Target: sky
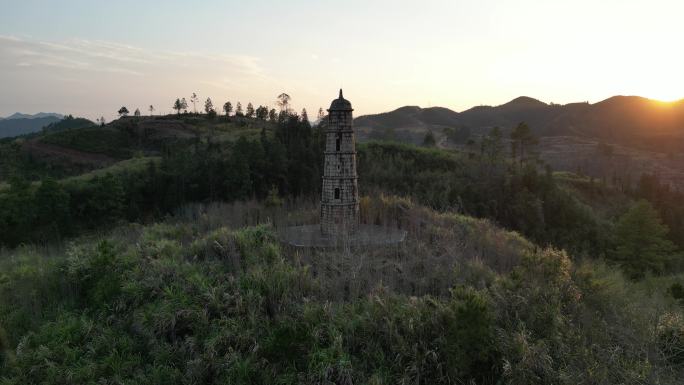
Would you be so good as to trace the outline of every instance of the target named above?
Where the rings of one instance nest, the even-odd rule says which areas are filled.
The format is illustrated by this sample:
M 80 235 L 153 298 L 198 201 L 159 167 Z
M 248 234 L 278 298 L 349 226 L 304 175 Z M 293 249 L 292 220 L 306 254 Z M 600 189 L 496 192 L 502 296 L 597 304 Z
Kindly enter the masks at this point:
M 201 101 L 210 96 L 216 106 L 228 101 L 274 106 L 276 97 L 283 92 L 290 94 L 294 109 L 306 108 L 312 117 L 319 107 L 327 108 L 342 87 L 357 115 L 389 111 L 404 105 L 441 106 L 461 111 L 476 105 L 499 105 L 523 94 L 549 103 L 596 102 L 614 95 L 638 95 L 666 101 L 684 98 L 684 54 L 683 1 L 657 0 L 572 0 L 463 1 L 459 0 L 357 0 L 223 1 L 132 0 L 106 1 L 84 0 L 0 0 L 0 114 L 48 112 L 69 113 L 94 119 L 102 115 L 110 121 L 122 105 L 146 113 L 149 105 L 155 106 L 155 113 L 170 113 L 174 99 L 197 93 Z

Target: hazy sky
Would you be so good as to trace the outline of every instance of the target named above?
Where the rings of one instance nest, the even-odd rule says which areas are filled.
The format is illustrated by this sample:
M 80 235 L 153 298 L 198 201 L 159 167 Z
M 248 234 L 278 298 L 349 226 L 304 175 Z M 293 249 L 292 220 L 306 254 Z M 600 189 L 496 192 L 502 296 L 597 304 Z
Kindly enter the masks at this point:
M 530 0 L 502 1 L 394 0 L 195 1 L 0 0 L 0 117 L 15 112 L 53 111 L 84 116 L 112 118 L 121 105 L 144 111 L 152 103 L 159 112 L 170 112 L 173 100 L 196 92 L 202 100 L 210 96 L 217 106 L 226 101 L 273 105 L 276 95 L 285 91 L 292 96 L 295 109 L 307 108 L 312 116 L 319 106 L 327 107 L 341 86 L 354 106 L 356 115 L 390 110 L 403 105 L 444 106 L 459 111 L 475 105 L 498 105 L 523 94 L 548 102 L 598 101 L 618 93 L 668 100 L 684 98 L 684 1 L 575 0 L 571 1 Z

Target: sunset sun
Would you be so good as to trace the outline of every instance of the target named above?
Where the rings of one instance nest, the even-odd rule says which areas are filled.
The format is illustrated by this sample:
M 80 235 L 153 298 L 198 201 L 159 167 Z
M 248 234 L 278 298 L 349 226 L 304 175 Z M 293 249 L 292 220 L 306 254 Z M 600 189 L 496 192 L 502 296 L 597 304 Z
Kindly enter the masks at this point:
M 684 99 L 684 91 L 680 90 L 664 90 L 653 93 L 651 97 L 652 99 L 660 101 L 669 103 L 678 101 Z

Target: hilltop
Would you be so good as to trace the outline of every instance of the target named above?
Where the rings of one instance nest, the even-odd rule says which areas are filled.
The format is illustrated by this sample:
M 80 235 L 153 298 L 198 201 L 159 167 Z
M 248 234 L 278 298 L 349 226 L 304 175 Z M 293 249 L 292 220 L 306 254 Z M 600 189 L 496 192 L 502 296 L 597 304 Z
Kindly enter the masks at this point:
M 477 106 L 460 113 L 441 107 L 424 108 L 409 106 L 382 114 L 361 116 L 354 120 L 361 141 L 372 140 L 394 140 L 419 145 L 423 144 L 428 132 L 432 134 L 438 147 L 463 150 L 478 142 L 495 127 L 500 128 L 504 138 L 508 138 L 512 129 L 522 122 L 526 123 L 540 143 L 538 149 L 542 159 L 556 170 L 578 172 L 602 179 L 621 179 L 633 182 L 644 174 L 658 174 L 673 187 L 684 188 L 684 99 L 670 104 L 634 96 L 616 96 L 597 103 L 547 104 L 529 97 L 520 97 L 500 106 Z
M 70 202 L 70 226 L 61 228 L 67 233 L 99 223 L 102 212 L 91 192 L 112 189 L 112 183 L 120 183 L 116 198 L 121 206 L 108 214 L 133 220 L 170 212 L 186 202 L 220 199 L 244 199 L 251 197 L 275 199 L 318 196 L 321 184 L 322 148 L 320 127 L 312 127 L 295 116 L 279 121 L 231 116 L 213 118 L 192 114 L 162 116 L 125 117 L 101 126 L 82 118 L 67 118 L 32 136 L 0 141 L 0 192 L 9 189 L 13 176 L 20 175 L 35 188 L 45 179 L 57 179 L 75 200 Z M 532 176 L 507 165 L 509 150 L 501 137 L 495 158 L 484 146 L 477 157 L 471 148 L 456 147 L 452 150 L 407 146 L 379 141 L 361 144 L 358 148 L 359 175 L 365 182 L 360 186 L 361 192 L 372 194 L 387 192 L 409 196 L 432 208 L 455 209 L 474 216 L 490 218 L 541 243 L 600 254 L 608 252 L 607 236 L 601 228 L 601 221 L 614 219 L 615 211 L 607 217 L 592 218 L 582 205 L 575 204 L 573 194 L 567 196 L 556 187 L 557 182 L 538 171 Z M 616 146 L 598 151 L 595 143 L 574 142 L 586 167 L 605 165 L 604 174 L 611 172 L 611 178 L 599 179 L 613 194 L 622 195 L 640 184 L 639 175 L 624 179 L 618 172 L 624 170 L 625 148 Z M 25 214 L 25 229 L 10 221 L 0 225 L 7 225 L 5 235 L 14 244 L 31 238 L 40 220 Z M 446 109 L 401 108 L 402 114 L 442 123 L 452 114 Z M 552 142 L 542 137 L 542 158 L 553 159 L 562 166 L 565 142 Z M 658 176 L 649 188 L 657 190 L 673 175 L 649 173 L 646 167 L 650 154 L 643 152 L 639 170 L 632 166 L 629 171 Z M 519 99 L 502 107 L 508 111 L 541 107 L 541 103 L 530 99 Z M 18 184 L 17 194 L 28 200 L 31 194 Z M 679 220 L 668 217 L 668 224 L 680 228 Z M 677 229 L 671 237 L 684 243 Z M 488 139 L 474 136 L 483 147 Z M 133 202 L 136 208 L 129 210 L 124 207 Z M 528 193 L 522 197 L 515 194 L 523 190 Z M 161 194 L 164 201 L 154 198 Z M 557 228 L 547 228 L 554 223 Z
M 637 189 L 570 173 L 556 173 L 533 160 L 509 159 L 500 137 L 490 134 L 478 141 L 481 151 L 421 147 L 375 140 L 357 145 L 361 223 L 405 229 L 408 238 L 398 246 L 361 249 L 296 249 L 282 244 L 279 233 L 288 226 L 319 221 L 323 127 L 313 127 L 297 115 L 284 113 L 273 119 L 191 114 L 122 118 L 102 126 L 79 118 L 66 119 L 37 134 L 0 140 L 0 317 L 0 382 L 11 384 L 104 381 L 157 384 L 186 383 L 318 384 L 323 383 L 485 383 L 676 383 L 681 376 L 684 339 L 681 249 L 684 245 L 684 197 L 652 176 L 640 180 Z M 429 118 L 439 123 L 450 112 L 436 109 Z M 644 246 L 634 255 L 632 244 Z
M 237 139 L 241 135 L 256 137 L 264 126 L 273 127 L 267 122 L 235 119 L 228 121 L 221 119 L 210 121 L 202 117 L 187 115 L 182 116 L 171 115 L 165 116 L 126 117 L 114 121 L 106 125 L 98 125 L 87 119 L 69 117 L 47 124 L 40 131 L 19 139 L 7 138 L 0 142 L 0 160 L 5 159 L 4 163 L 0 162 L 0 185 L 9 179 L 14 170 L 21 170 L 27 179 L 35 179 L 46 176 L 67 177 L 110 166 L 118 162 L 137 156 L 158 156 L 165 146 L 171 146 L 178 143 L 187 144 L 195 140 L 212 140 L 218 143 Z
M 290 207 L 287 212 L 253 203 L 193 205 L 167 220 L 145 226 L 125 225 L 99 236 L 79 239 L 60 251 L 25 246 L 0 257 L 0 376 L 6 384 L 38 383 L 57 384 L 67 378 L 76 383 L 108 379 L 123 383 L 167 384 L 172 383 L 233 384 L 410 383 L 455 384 L 471 382 L 487 384 L 504 383 L 547 384 L 630 382 L 645 378 L 661 384 L 676 384 L 681 373 L 671 350 L 680 347 L 681 309 L 664 295 L 670 279 L 652 279 L 645 283 L 632 283 L 600 262 L 573 263 L 565 252 L 535 246 L 517 234 L 500 229 L 488 221 L 434 211 L 395 196 L 368 200 L 361 216 L 382 223 L 397 223 L 410 233 L 402 247 L 367 250 L 295 250 L 278 243 L 278 227 L 270 220 L 287 217 L 296 208 L 315 218 L 315 209 Z M 654 351 L 653 359 L 643 351 Z
M 636 96 L 616 96 L 594 104 L 584 103 L 572 103 L 564 105 L 548 104 L 529 97 L 520 97 L 499 106 L 477 106 L 459 113 L 448 109 L 439 107 L 423 108 L 412 106 L 402 107 L 396 110 L 381 114 L 361 116 L 354 120 L 362 138 L 372 138 L 382 134 L 388 130 L 393 130 L 399 138 L 409 138 L 411 142 L 419 144 L 427 130 L 432 130 L 437 134 L 442 134 L 443 128 L 466 128 L 475 134 L 483 134 L 493 127 L 498 126 L 506 132 L 521 122 L 526 122 L 538 137 L 557 136 L 578 136 L 634 146 L 659 146 L 665 149 L 678 148 L 684 141 L 684 100 L 671 103 L 665 103 Z

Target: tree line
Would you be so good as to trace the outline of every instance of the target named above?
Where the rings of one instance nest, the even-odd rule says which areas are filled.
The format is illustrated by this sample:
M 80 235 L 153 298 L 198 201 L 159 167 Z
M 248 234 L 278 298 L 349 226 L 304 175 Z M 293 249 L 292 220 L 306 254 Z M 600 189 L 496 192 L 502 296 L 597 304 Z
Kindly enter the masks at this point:
M 412 197 L 421 203 L 440 210 L 457 211 L 475 217 L 491 219 L 503 227 L 518 231 L 539 245 L 564 248 L 577 257 L 605 258 L 621 265 L 630 277 L 639 278 L 648 273 L 656 274 L 684 269 L 681 251 L 684 242 L 684 195 L 659 182 L 656 176 L 644 175 L 638 185 L 625 196 L 621 192 L 598 183 L 585 183 L 587 199 L 580 199 L 581 193 L 568 188 L 553 174 L 551 169 L 540 162 L 536 148 L 538 142 L 525 123 L 521 123 L 512 131 L 508 150 L 500 129 L 495 127 L 479 141 L 470 143 L 464 152 L 456 153 L 427 148 L 419 149 L 412 146 L 393 143 L 373 142 L 360 146 L 359 167 L 362 193 L 373 194 L 385 191 Z M 592 205 L 600 204 L 601 199 L 616 199 L 624 201 L 616 215 L 606 215 L 598 212 Z
M 281 93 L 277 98 L 276 104 L 279 106 L 279 112 L 274 108 L 269 109 L 269 107 L 261 105 L 255 108 L 250 101 L 243 110 L 242 103 L 238 101 L 234 107 L 231 101 L 227 101 L 220 107 L 226 117 L 234 116 L 238 117 L 255 118 L 261 120 L 274 122 L 286 120 L 287 116 L 293 114 L 290 106 L 291 96 L 285 93 Z M 172 104 L 172 108 L 178 116 L 182 113 L 187 115 L 189 108 L 189 104 L 185 97 L 177 98 Z M 204 111 L 208 118 L 215 118 L 218 114 L 217 108 L 209 96 L 204 102 Z M 194 115 L 198 113 L 197 106 L 200 102 L 198 95 L 194 92 L 190 98 L 190 103 L 192 103 Z M 131 113 L 126 106 L 122 106 L 116 113 L 121 117 L 126 117 Z M 305 107 L 301 112 L 301 117 L 308 122 L 308 114 Z M 318 112 L 318 120 L 322 119 L 325 115 L 322 106 Z M 151 117 L 155 110 L 155 106 L 151 105 L 148 108 Z M 142 115 L 138 108 L 134 112 L 134 116 L 138 117 Z M 102 118 L 102 124 L 104 124 L 104 118 Z
M 119 221 L 137 221 L 170 213 L 184 203 L 201 201 L 265 199 L 269 194 L 286 197 L 313 196 L 319 194 L 322 159 L 321 129 L 313 128 L 306 117 L 290 112 L 283 115 L 271 133 L 264 127 L 258 140 L 249 140 L 243 137 L 234 142 L 218 143 L 197 138 L 163 144 L 160 162 L 150 160 L 142 171 L 128 170 L 115 175 L 111 174 L 65 183 L 47 177 L 35 186 L 19 176 L 13 178 L 6 189 L 0 192 L 0 244 L 11 247 L 25 242 L 50 242 L 88 230 L 108 226 Z
M 645 175 L 628 196 L 634 203 L 633 207 L 625 207 L 619 217 L 608 217 L 597 214 L 593 208 L 559 183 L 549 168 L 541 165 L 536 154 L 536 141 L 526 124 L 520 124 L 512 131 L 510 141 L 505 142 L 500 129 L 496 128 L 459 154 L 435 149 L 425 149 L 390 143 L 372 143 L 359 145 L 359 170 L 362 194 L 391 193 L 409 196 L 423 204 L 442 210 L 455 210 L 471 216 L 492 219 L 500 225 L 518 231 L 539 244 L 564 248 L 579 256 L 603 257 L 617 261 L 634 277 L 649 271 L 662 272 L 678 263 L 679 251 L 684 245 L 684 196 L 660 182 L 657 177 Z M 36 187 L 19 178 L 12 179 L 9 188 L 0 193 L 0 242 L 9 247 L 23 242 L 55 240 L 120 220 L 136 221 L 169 213 L 185 203 L 203 201 L 264 200 L 267 196 L 292 198 L 304 196 L 316 199 L 320 193 L 320 178 L 322 171 L 323 125 L 312 127 L 305 112 L 299 116 L 289 109 L 286 97 L 271 129 L 263 128 L 258 140 L 241 137 L 233 143 L 218 143 L 197 138 L 164 143 L 160 162 L 150 161 L 144 171 L 131 171 L 68 184 L 46 179 Z

